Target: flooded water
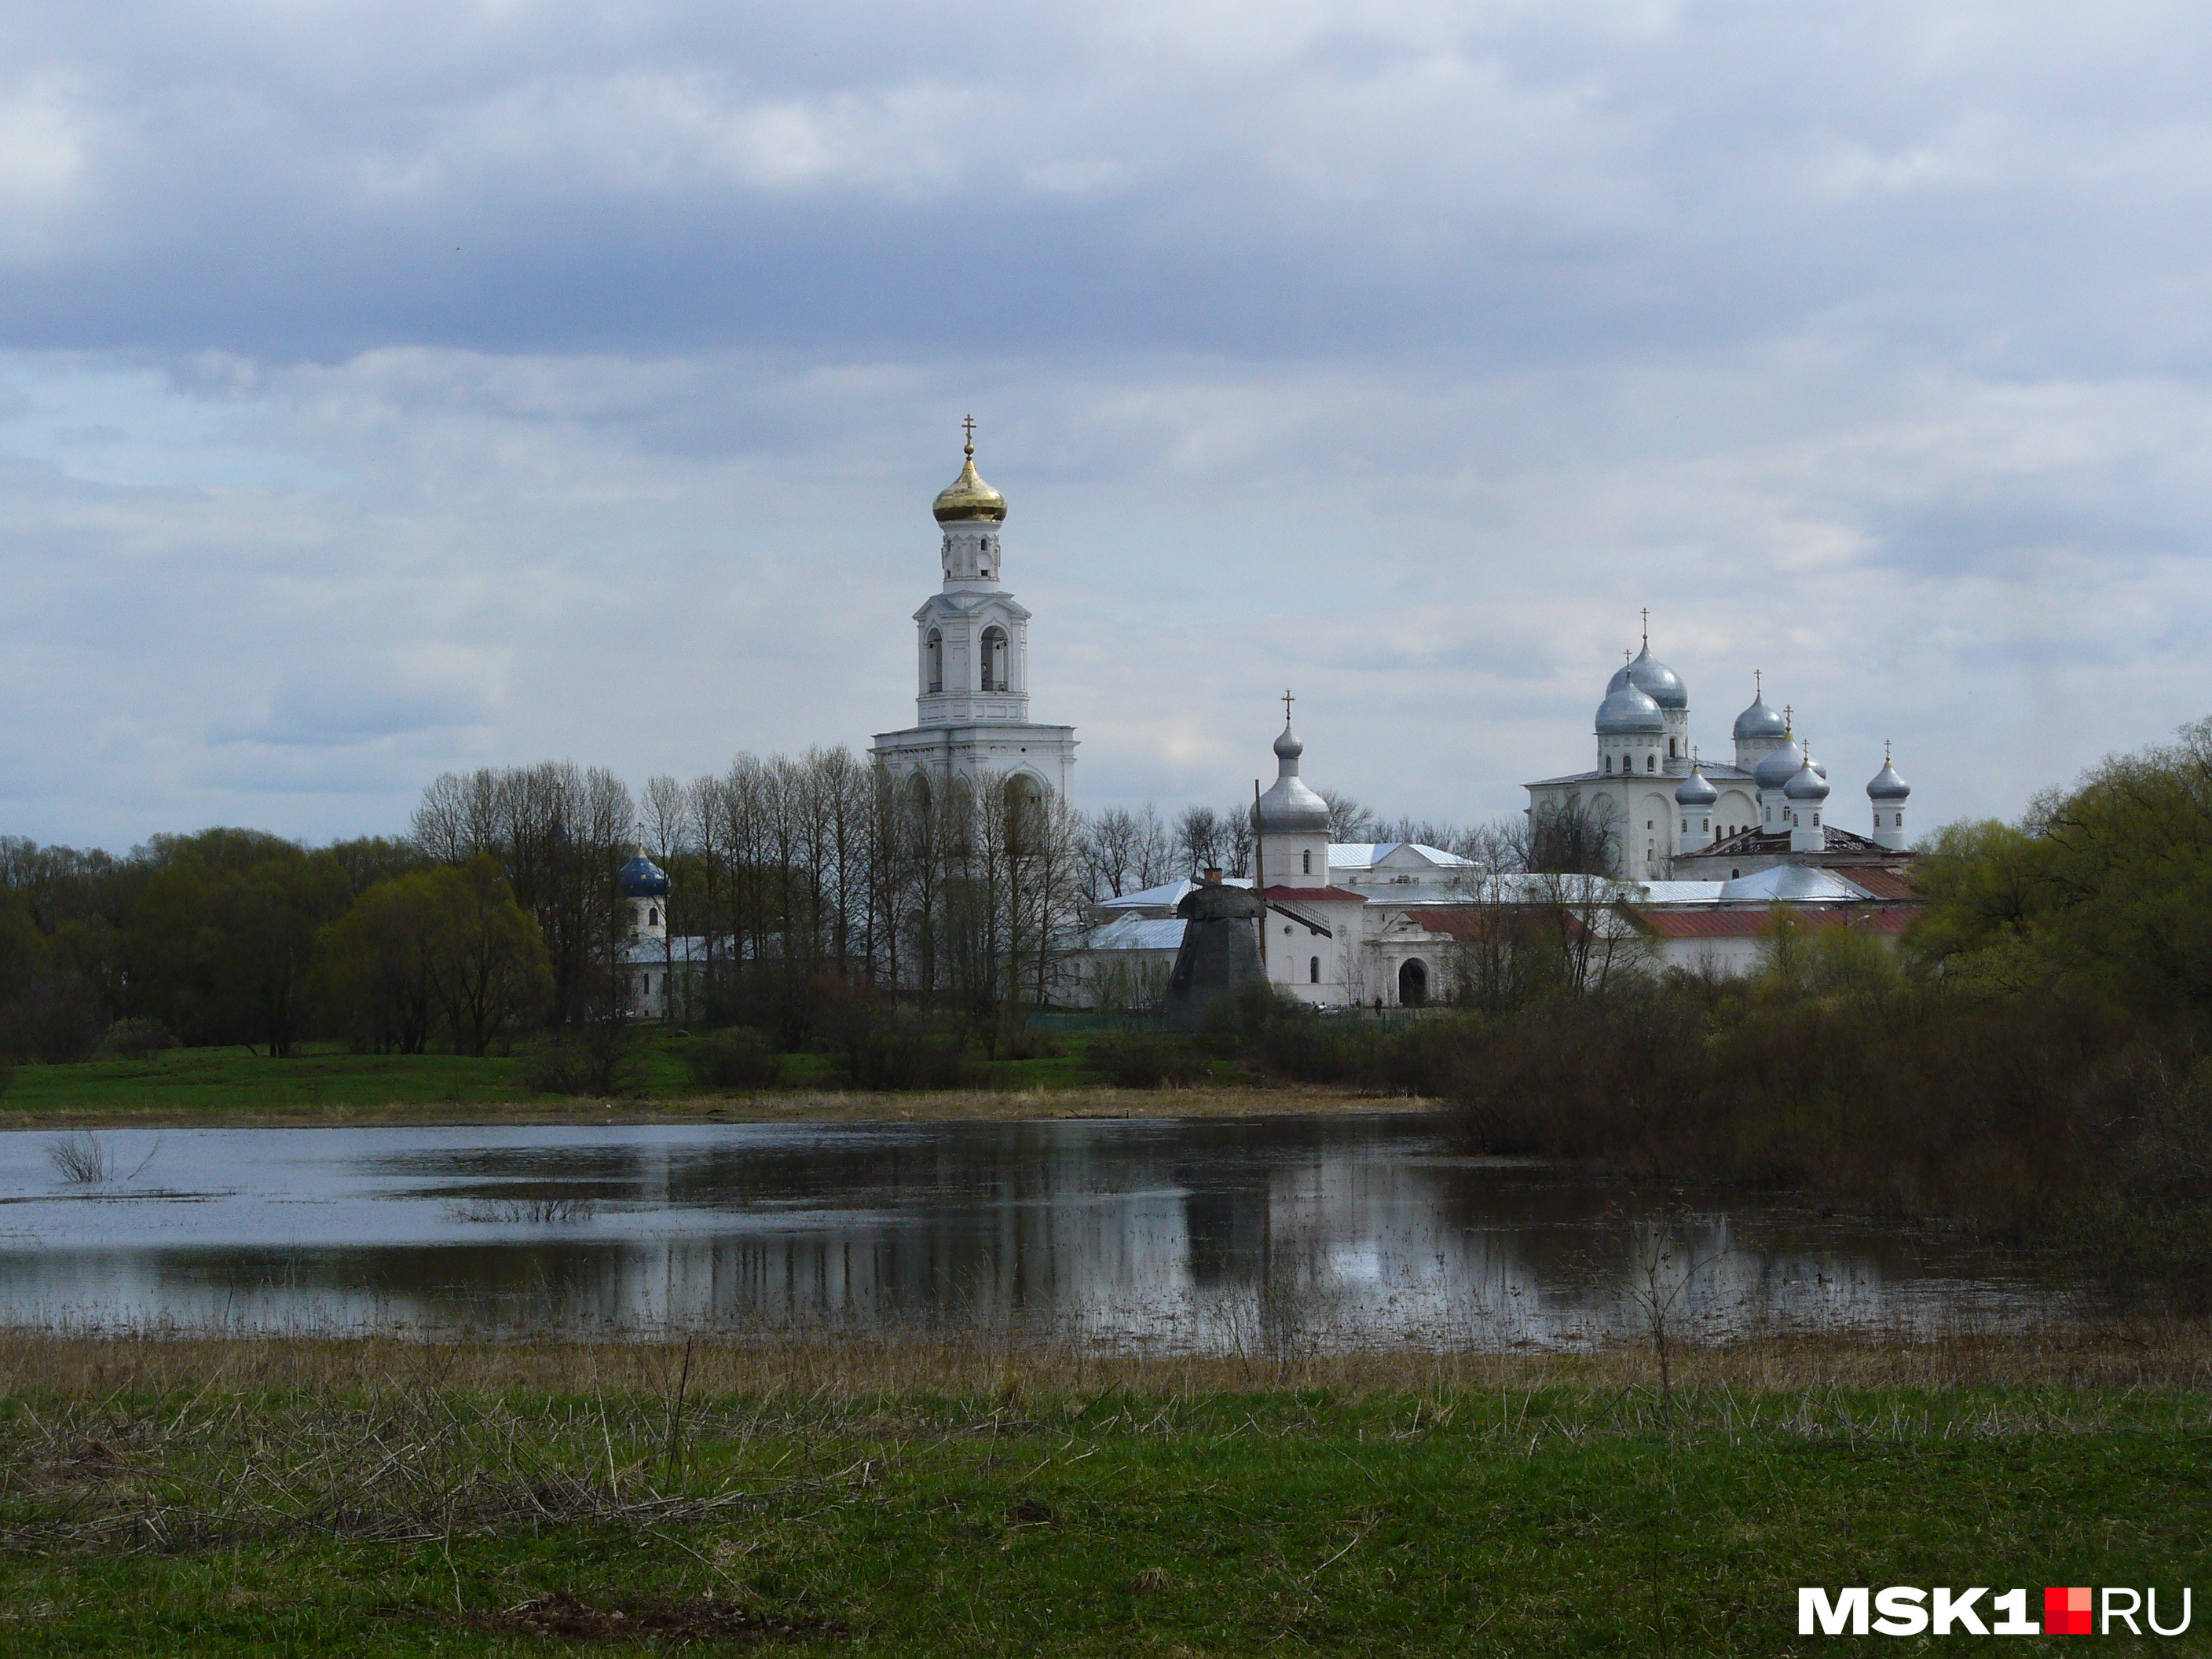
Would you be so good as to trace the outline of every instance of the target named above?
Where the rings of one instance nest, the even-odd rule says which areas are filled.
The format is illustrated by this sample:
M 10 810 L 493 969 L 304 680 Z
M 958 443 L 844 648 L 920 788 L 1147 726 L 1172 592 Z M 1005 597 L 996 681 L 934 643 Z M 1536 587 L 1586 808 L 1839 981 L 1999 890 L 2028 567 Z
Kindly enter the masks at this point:
M 67 1178 L 52 1133 L 0 1133 L 0 1323 L 480 1334 L 975 1325 L 1182 1349 L 1392 1343 L 1574 1346 L 1641 1328 L 1656 1308 L 1682 1333 L 2024 1324 L 2044 1316 L 2063 1287 L 1996 1254 L 1753 1197 L 1644 1191 L 1566 1170 L 1461 1156 L 1440 1120 L 1381 1113 L 1337 1118 L 975 1123 L 108 1131 L 97 1135 L 96 1181 Z

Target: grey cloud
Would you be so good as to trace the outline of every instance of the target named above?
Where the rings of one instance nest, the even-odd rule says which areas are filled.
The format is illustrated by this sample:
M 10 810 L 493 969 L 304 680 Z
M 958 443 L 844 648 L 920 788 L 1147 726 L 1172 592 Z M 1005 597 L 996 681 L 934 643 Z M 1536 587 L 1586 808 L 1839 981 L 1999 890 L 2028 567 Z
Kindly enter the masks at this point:
M 1988 3 L 1800 9 L 1728 0 L 1586 5 L 939 5 L 147 4 L 124 30 L 59 0 L 26 0 L 0 18 L 0 342 L 20 353 L 0 391 L 0 567 L 11 584 L 0 763 L 21 828 L 120 843 L 204 816 L 317 835 L 398 826 L 419 782 L 446 765 L 570 754 L 642 775 L 720 767 L 732 750 L 863 740 L 909 708 L 908 615 L 934 569 L 927 509 L 961 412 L 983 417 L 986 471 L 1014 499 L 1008 556 L 1036 623 L 1038 713 L 1081 726 L 1085 797 L 1217 796 L 1252 767 L 1284 679 L 1300 682 L 1316 775 L 1405 811 L 1461 815 L 1513 806 L 1515 783 L 1578 761 L 1595 695 L 1648 603 L 1662 652 L 1689 677 L 1709 748 L 1765 666 L 1846 769 L 1894 734 L 1930 813 L 2010 810 L 2034 786 L 2200 712 L 2195 644 L 2212 619 L 2204 562 L 2211 18 L 2178 4 L 2033 11 Z

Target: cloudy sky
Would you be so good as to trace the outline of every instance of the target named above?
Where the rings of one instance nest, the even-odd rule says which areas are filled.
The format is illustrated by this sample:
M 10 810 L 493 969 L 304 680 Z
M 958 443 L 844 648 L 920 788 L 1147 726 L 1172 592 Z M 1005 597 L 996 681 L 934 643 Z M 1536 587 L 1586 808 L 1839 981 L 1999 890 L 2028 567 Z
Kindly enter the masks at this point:
M 2185 4 L 1865 3 L 1110 0 L 1083 7 L 826 0 L 776 6 L 586 0 L 15 0 L 0 13 L 1 832 L 123 848 L 156 830 L 246 823 L 313 839 L 400 829 L 424 781 L 446 769 L 556 757 L 689 777 L 752 751 L 853 744 L 911 720 L 911 612 L 936 580 L 930 497 L 957 469 L 960 416 L 975 413 L 983 472 L 1010 497 L 1006 575 L 1031 609 L 1035 716 L 1079 726 L 1082 803 L 1236 799 L 1261 767 L 1285 685 L 1297 689 L 1310 777 L 1392 810 L 1465 819 L 1516 807 L 1521 781 L 1588 764 L 1590 714 L 1648 605 L 1655 647 L 1689 683 L 1697 738 L 1717 753 L 1760 668 L 1850 797 L 1893 737 L 1921 824 L 2018 810 L 2037 788 L 2210 712 L 2212 12 Z

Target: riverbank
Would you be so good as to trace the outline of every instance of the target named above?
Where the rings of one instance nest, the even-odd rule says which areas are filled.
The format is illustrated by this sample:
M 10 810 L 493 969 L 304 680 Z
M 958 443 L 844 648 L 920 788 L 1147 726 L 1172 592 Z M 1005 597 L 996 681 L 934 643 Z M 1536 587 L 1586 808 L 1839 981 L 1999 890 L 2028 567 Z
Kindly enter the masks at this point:
M 826 1122 L 1067 1118 L 1206 1118 L 1428 1109 L 1438 1103 L 1333 1083 L 1257 1082 L 1240 1077 L 1207 1077 L 1179 1089 L 1118 1088 L 1085 1065 L 1081 1038 L 1058 1056 L 977 1062 L 973 1086 L 925 1091 L 842 1090 L 824 1055 L 784 1056 L 785 1085 L 769 1090 L 719 1091 L 699 1084 L 684 1061 L 687 1039 L 657 1031 L 644 1034 L 630 1091 L 611 1099 L 556 1096 L 531 1088 L 526 1057 L 358 1054 L 324 1044 L 279 1060 L 243 1048 L 167 1050 L 137 1058 L 18 1066 L 0 1100 L 0 1129 L 450 1124 L 738 1121 Z
M 54 1105 L 24 1109 L 0 1101 L 0 1131 L 146 1127 L 274 1127 L 547 1124 L 756 1122 L 830 1123 L 1067 1119 L 1189 1119 L 1415 1112 L 1439 1109 L 1440 1102 L 1313 1085 L 1196 1087 L 1134 1091 L 1109 1087 L 884 1092 L 817 1089 L 604 1101 L 560 1097 L 486 1101 L 398 1100 L 380 1103 L 325 1101 Z
M 1796 1586 L 1904 1583 L 2029 1587 L 2033 1617 L 2048 1581 L 2161 1587 L 2161 1619 L 2212 1571 L 2200 1510 L 2212 1470 L 2206 1343 L 2194 1328 L 1904 1345 L 1800 1341 L 1680 1351 L 1663 1390 L 1653 1355 L 1373 1354 L 1309 1360 L 1151 1359 L 1005 1346 L 980 1335 L 900 1342 L 428 1346 L 392 1342 L 74 1340 L 45 1335 L 0 1337 L 0 1628 L 10 1654 L 504 1654 L 570 1650 L 635 1635 L 901 1654 L 1796 1652 Z

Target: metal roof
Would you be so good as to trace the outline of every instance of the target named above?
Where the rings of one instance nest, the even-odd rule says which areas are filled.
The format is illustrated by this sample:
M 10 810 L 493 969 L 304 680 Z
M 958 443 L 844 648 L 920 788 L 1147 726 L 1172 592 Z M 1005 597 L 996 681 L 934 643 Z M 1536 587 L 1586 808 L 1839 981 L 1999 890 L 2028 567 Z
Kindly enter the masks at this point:
M 1083 938 L 1078 948 L 1094 951 L 1175 951 L 1180 949 L 1187 923 L 1183 919 L 1121 916 L 1095 929 Z

